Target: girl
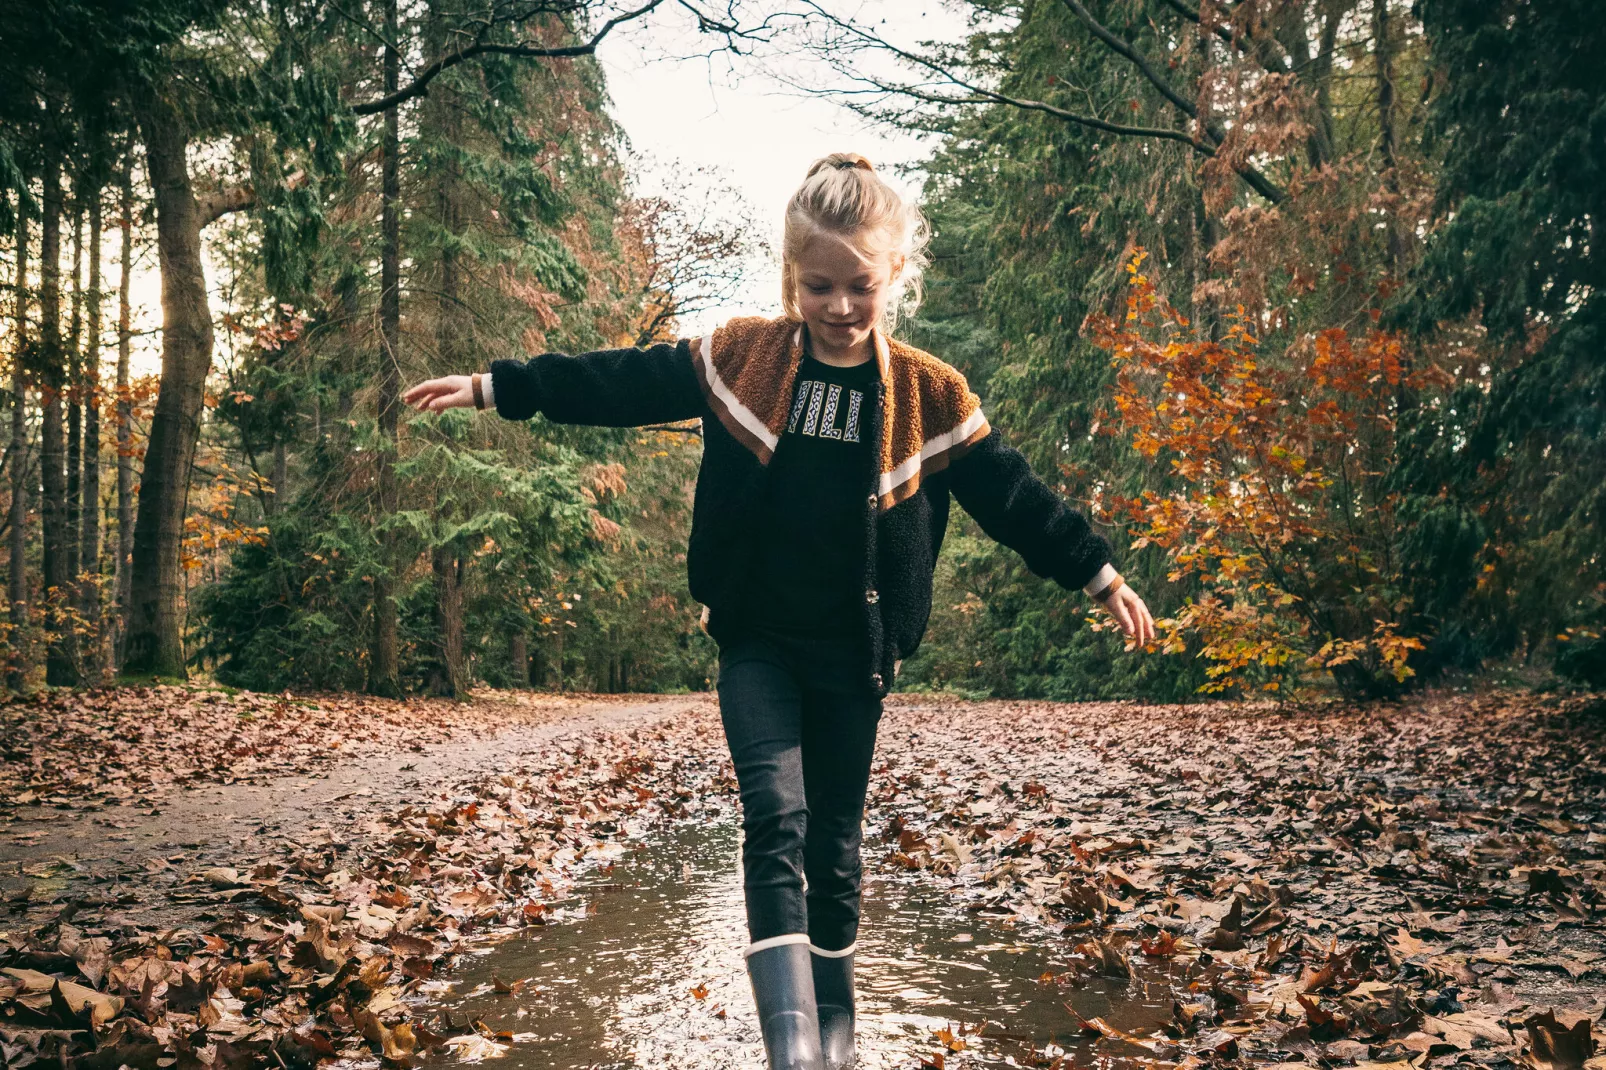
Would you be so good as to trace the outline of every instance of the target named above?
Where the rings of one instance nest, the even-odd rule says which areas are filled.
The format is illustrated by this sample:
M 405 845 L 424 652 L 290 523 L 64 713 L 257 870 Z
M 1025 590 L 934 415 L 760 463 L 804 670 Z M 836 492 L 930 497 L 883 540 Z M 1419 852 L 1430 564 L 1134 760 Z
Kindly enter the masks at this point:
M 815 162 L 786 209 L 780 318 L 737 318 L 703 337 L 645 347 L 491 361 L 489 372 L 430 379 L 408 390 L 403 401 L 427 412 L 471 405 L 522 421 L 539 412 L 556 422 L 632 426 L 702 418 L 704 442 L 688 550 L 689 592 L 704 606 L 703 625 L 719 646 L 718 704 L 740 787 L 744 834 L 742 862 L 750 943 L 745 954 L 770 1066 L 776 1070 L 838 1070 L 854 1060 L 853 960 L 859 919 L 861 818 L 882 700 L 925 631 L 931 607 L 932 576 L 953 496 L 990 536 L 1019 552 L 1032 572 L 1097 599 L 1141 645 L 1155 636 L 1148 608 L 1111 566 L 1109 544 L 1043 482 L 988 423 L 961 373 L 936 358 L 889 336 L 898 316 L 916 302 L 923 259 L 924 221 L 856 154 L 834 154 Z

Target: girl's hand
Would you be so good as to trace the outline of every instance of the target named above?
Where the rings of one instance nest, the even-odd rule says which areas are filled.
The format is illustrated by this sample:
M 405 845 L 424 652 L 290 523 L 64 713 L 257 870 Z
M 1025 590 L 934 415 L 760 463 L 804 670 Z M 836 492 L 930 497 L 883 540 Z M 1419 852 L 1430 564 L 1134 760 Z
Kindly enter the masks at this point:
M 1101 604 L 1116 619 L 1127 636 L 1136 639 L 1140 647 L 1154 640 L 1156 633 L 1155 623 L 1144 602 L 1129 585 L 1123 584 Z
M 470 375 L 449 375 L 428 380 L 409 388 L 401 397 L 403 402 L 421 411 L 440 412 L 453 407 L 475 407 Z

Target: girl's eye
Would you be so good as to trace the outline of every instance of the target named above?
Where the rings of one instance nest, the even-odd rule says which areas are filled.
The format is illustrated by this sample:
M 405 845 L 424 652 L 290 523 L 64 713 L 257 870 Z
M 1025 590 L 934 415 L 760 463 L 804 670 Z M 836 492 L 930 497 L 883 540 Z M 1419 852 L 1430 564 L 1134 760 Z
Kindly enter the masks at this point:
M 874 291 L 875 287 L 873 286 L 855 286 L 854 289 L 856 293 L 863 294 L 868 294 Z
M 810 285 L 806 287 L 811 293 L 822 294 L 829 292 L 830 288 L 829 286 L 822 286 Z

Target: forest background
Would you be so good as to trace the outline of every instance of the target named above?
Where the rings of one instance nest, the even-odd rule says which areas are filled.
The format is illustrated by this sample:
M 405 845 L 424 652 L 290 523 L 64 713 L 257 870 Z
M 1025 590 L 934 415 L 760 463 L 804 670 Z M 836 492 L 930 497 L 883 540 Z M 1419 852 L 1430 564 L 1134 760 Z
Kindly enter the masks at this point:
M 0 631 L 8 691 L 203 672 L 235 687 L 461 695 L 474 686 L 665 692 L 708 687 L 715 655 L 684 585 L 684 549 L 701 442 L 694 425 L 618 430 L 411 412 L 397 400 L 405 384 L 515 356 L 657 341 L 738 288 L 762 231 L 712 172 L 688 173 L 678 194 L 635 196 L 597 53 L 621 27 L 694 17 L 710 51 L 758 64 L 809 55 L 817 73 L 795 87 L 931 141 L 921 202 L 935 229 L 925 306 L 904 335 L 964 371 L 994 423 L 1113 540 L 1120 567 L 1160 619 L 1160 655 L 1133 652 L 1084 599 L 1043 581 L 956 510 L 944 549 L 931 628 L 898 687 L 1068 700 L 1330 690 L 1370 698 L 1453 677 L 1601 686 L 1604 682 L 1601 220 L 1606 206 L 1606 31 L 1589 0 L 952 0 L 971 30 L 958 42 L 885 38 L 874 9 L 803 3 L 394 0 L 152 0 L 141 4 L 0 1 L 0 271 L 7 440 L 0 475 L 7 585 Z M 132 375 L 131 274 L 154 257 L 162 280 L 161 374 Z

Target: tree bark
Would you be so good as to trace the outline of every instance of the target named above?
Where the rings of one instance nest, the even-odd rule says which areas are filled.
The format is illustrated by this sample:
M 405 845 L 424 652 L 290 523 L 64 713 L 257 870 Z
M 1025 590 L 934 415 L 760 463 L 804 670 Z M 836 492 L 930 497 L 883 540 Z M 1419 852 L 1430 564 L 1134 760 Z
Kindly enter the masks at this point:
M 513 684 L 514 688 L 523 690 L 530 688 L 530 660 L 527 639 L 522 631 L 514 634 L 510 640 L 510 656 Z
M 163 348 L 160 387 L 140 481 L 138 513 L 134 531 L 125 672 L 180 677 L 187 675 L 182 629 L 183 578 L 181 552 L 190 473 L 197 444 L 213 341 L 201 250 L 201 220 L 187 169 L 188 130 L 176 107 L 152 91 L 138 101 L 139 121 L 145 140 L 147 168 L 155 198 L 163 314 Z
M 42 425 L 41 432 L 41 477 L 43 556 L 47 632 L 46 683 L 55 686 L 68 686 L 77 683 L 70 626 L 60 609 L 70 598 L 71 577 L 68 568 L 68 525 L 63 428 L 64 369 L 60 317 L 60 229 L 63 206 L 59 161 L 52 159 L 45 166 L 40 276 Z
M 438 693 L 455 698 L 467 697 L 468 685 L 464 665 L 463 641 L 464 629 L 462 597 L 463 564 L 454 549 L 447 545 L 433 548 L 431 556 L 437 596 L 435 611 L 441 669 L 437 684 Z
M 402 172 L 398 158 L 403 151 L 399 117 L 394 104 L 385 110 L 384 165 L 381 199 L 381 251 L 379 255 L 379 447 L 376 457 L 381 519 L 395 516 L 398 506 L 395 446 L 403 377 L 397 362 L 402 348 L 402 219 L 398 202 L 402 197 Z M 389 533 L 381 533 L 382 566 L 374 580 L 374 642 L 369 667 L 368 690 L 391 697 L 403 693 L 397 651 L 397 582 L 400 571 L 395 538 Z M 385 67 L 385 93 L 394 93 L 400 80 L 400 58 L 397 54 L 397 0 L 385 0 Z
M 70 339 L 67 351 L 67 443 L 66 448 L 67 570 L 72 586 L 71 605 L 76 609 L 80 601 L 82 495 L 81 490 L 82 423 L 82 378 L 84 291 L 83 275 L 84 217 L 83 173 L 74 177 L 74 202 L 72 218 L 72 291 L 70 317 Z
M 114 665 L 122 666 L 126 639 L 130 600 L 130 565 L 133 542 L 133 515 L 132 405 L 129 396 L 130 382 L 131 332 L 132 213 L 134 208 L 132 186 L 133 146 L 131 138 L 120 182 L 120 261 L 117 382 L 118 444 L 117 489 L 118 544 L 116 567 L 118 608 Z
M 1393 83 L 1393 48 L 1388 0 L 1373 0 L 1374 53 L 1379 123 L 1379 148 L 1383 163 L 1382 180 L 1385 188 L 1395 202 L 1386 216 L 1386 232 L 1390 272 L 1398 273 L 1403 257 L 1403 242 L 1400 232 L 1398 206 L 1399 182 L 1394 126 L 1395 97 Z
M 28 621 L 26 556 L 27 476 L 28 471 L 26 413 L 27 300 L 28 224 L 26 209 L 26 186 L 19 190 L 15 246 L 15 325 L 12 378 L 11 502 L 10 509 L 8 599 L 11 630 L 7 660 L 7 690 L 14 695 L 25 691 L 30 659 L 26 641 Z
M 456 162 L 449 148 L 443 156 L 437 192 L 441 228 L 449 235 L 441 250 L 441 268 L 436 323 L 438 357 L 441 369 L 448 374 L 463 365 L 460 293 L 461 274 L 455 240 L 461 229 L 461 211 Z M 438 642 L 452 696 L 466 695 L 467 677 L 462 638 L 461 578 L 465 567 L 454 550 L 436 549 L 434 574 L 440 632 Z M 427 106 L 437 137 L 454 149 L 459 140 L 458 112 L 447 85 L 439 83 Z M 432 39 L 441 27 L 440 17 L 432 15 L 430 28 Z M 441 554 L 447 553 L 453 563 L 449 570 L 442 567 Z M 432 45 L 444 48 L 444 42 L 431 40 Z
M 273 447 L 273 457 L 272 492 L 266 496 L 265 502 L 268 513 L 277 513 L 283 501 L 288 479 L 288 447 L 282 436 L 275 439 Z
M 1315 84 L 1316 118 L 1313 133 L 1323 159 L 1331 160 L 1337 157 L 1332 106 L 1332 81 L 1338 28 L 1350 6 L 1350 0 L 1326 0 L 1323 6 L 1323 22 L 1316 54 L 1311 63 L 1309 80 Z
M 393 463 L 399 412 L 399 159 L 399 116 L 395 104 L 385 110 L 382 181 L 382 230 L 378 418 L 380 441 L 376 456 L 379 505 L 382 520 L 394 516 L 399 504 Z M 371 652 L 369 690 L 376 694 L 392 696 L 400 695 L 396 592 L 399 569 L 393 536 L 387 532 L 380 534 L 382 564 L 375 582 L 374 629 Z M 399 58 L 395 44 L 398 31 L 397 0 L 385 0 L 386 44 L 384 52 L 384 78 L 386 95 L 396 92 L 399 82 Z
M 98 680 L 103 669 L 99 578 L 101 573 L 100 516 L 100 422 L 101 294 L 101 247 L 102 231 L 101 190 L 98 185 L 92 191 L 89 206 L 89 275 L 86 316 L 87 328 L 83 367 L 84 394 L 83 503 L 80 567 L 86 577 L 81 593 L 80 610 L 90 628 L 85 666 L 91 679 Z

